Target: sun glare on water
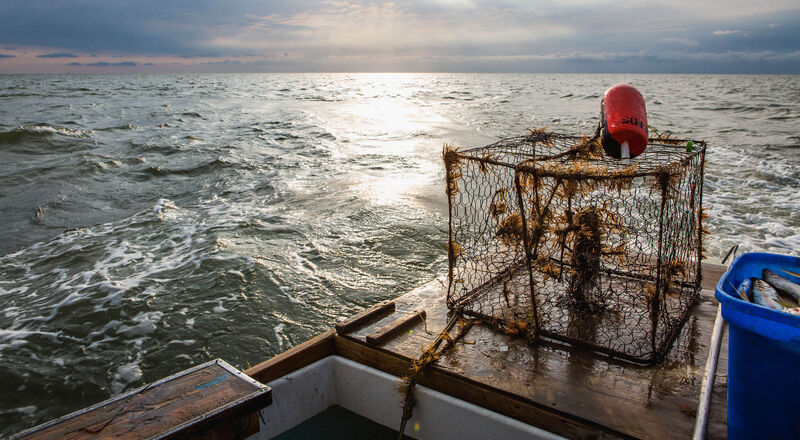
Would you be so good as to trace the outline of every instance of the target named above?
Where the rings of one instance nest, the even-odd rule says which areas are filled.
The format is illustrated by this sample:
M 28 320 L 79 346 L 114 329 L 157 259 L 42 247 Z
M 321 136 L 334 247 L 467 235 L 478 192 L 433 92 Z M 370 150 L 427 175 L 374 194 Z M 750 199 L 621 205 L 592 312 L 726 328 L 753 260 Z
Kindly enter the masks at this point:
M 343 119 L 348 125 L 349 134 L 358 138 L 358 142 L 349 147 L 349 154 L 355 156 L 366 155 L 382 157 L 375 166 L 353 179 L 356 189 L 374 203 L 383 204 L 393 204 L 404 201 L 415 200 L 419 194 L 428 191 L 425 187 L 435 184 L 440 173 L 437 147 L 440 141 L 431 136 L 443 119 L 434 109 L 428 108 L 418 95 L 425 90 L 426 77 L 412 74 L 366 74 L 358 76 L 359 82 L 363 82 L 363 98 L 343 108 Z

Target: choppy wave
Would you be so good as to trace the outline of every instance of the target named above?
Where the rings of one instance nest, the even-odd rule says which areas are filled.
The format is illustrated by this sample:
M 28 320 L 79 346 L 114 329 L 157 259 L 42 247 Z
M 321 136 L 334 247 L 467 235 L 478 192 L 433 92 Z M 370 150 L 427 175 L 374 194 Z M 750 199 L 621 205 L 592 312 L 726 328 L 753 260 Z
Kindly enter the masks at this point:
M 101 131 L 122 130 L 131 130 L 142 129 L 143 127 L 136 125 L 128 123 L 127 123 L 120 125 L 116 126 L 103 128 L 99 129 Z
M 0 164 L 0 354 L 0 435 L 10 434 L 217 356 L 244 368 L 302 341 L 361 308 L 399 294 L 444 273 L 447 225 L 440 156 L 442 142 L 477 147 L 540 126 L 575 135 L 594 132 L 602 91 L 616 82 L 633 82 L 648 99 L 649 122 L 658 129 L 709 141 L 704 202 L 710 215 L 708 255 L 716 260 L 735 243 L 744 251 L 795 253 L 800 246 L 800 160 L 797 156 L 800 78 L 792 77 L 573 75 L 291 75 L 101 76 L 94 77 L 2 76 L 0 82 L 6 105 L 0 111 L 0 148 L 9 159 Z
M 205 163 L 197 164 L 187 168 L 176 169 L 172 169 L 160 166 L 149 167 L 144 170 L 144 173 L 154 176 L 166 176 L 170 175 L 189 176 L 199 176 L 218 171 L 228 167 L 242 167 L 242 165 L 229 162 L 226 161 L 221 158 L 218 158 Z
M 0 131 L 0 143 L 21 143 L 30 138 L 35 138 L 55 136 L 63 136 L 75 138 L 83 138 L 90 134 L 92 130 L 82 130 L 63 127 L 59 127 L 48 125 L 26 125 L 7 131 Z

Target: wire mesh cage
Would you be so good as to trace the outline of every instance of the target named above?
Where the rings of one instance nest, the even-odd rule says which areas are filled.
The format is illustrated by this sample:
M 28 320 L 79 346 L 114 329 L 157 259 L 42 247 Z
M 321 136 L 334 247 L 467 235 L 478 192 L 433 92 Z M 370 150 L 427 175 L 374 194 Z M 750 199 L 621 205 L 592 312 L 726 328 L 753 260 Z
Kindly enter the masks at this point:
M 542 337 L 585 347 L 635 362 L 650 363 L 664 359 L 699 296 L 703 237 L 702 184 L 706 144 L 700 140 L 690 152 L 684 140 L 652 139 L 644 153 L 630 161 L 608 158 L 597 139 L 562 135 L 539 130 L 528 135 L 502 140 L 489 146 L 461 151 L 446 147 L 444 153 L 449 205 L 448 284 L 447 307 L 489 321 L 510 332 L 523 332 L 533 339 Z

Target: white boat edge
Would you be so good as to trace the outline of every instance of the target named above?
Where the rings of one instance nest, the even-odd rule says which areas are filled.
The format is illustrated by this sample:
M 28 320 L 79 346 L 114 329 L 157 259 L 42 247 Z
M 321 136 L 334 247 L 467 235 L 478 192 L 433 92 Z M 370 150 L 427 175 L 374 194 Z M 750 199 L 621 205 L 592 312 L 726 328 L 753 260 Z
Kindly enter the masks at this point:
M 396 390 L 400 382 L 399 378 L 336 355 L 331 355 L 268 383 L 273 391 L 273 404 L 260 410 L 260 431 L 246 440 L 256 440 L 269 439 L 285 432 L 333 405 L 338 405 L 380 424 L 395 430 L 399 428 L 402 410 L 402 397 Z M 412 417 L 407 424 L 406 435 L 418 439 L 457 439 L 506 440 L 519 438 L 556 440 L 562 437 L 500 414 L 417 384 L 415 388 L 416 405 Z

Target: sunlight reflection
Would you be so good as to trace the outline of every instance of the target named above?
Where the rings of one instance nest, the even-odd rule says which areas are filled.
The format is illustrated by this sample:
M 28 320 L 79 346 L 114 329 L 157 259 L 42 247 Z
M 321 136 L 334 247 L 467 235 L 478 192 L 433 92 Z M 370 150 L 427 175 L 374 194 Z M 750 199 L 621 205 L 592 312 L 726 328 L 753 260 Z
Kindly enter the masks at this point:
M 358 96 L 348 105 L 337 108 L 338 114 L 336 131 L 341 132 L 336 136 L 357 140 L 357 145 L 369 148 L 383 142 L 402 139 L 407 140 L 416 136 L 431 134 L 434 128 L 442 123 L 443 117 L 432 109 L 420 95 L 421 91 L 426 90 L 430 77 L 411 74 L 360 74 L 355 77 L 357 84 Z M 393 154 L 392 150 L 386 149 L 387 145 L 381 145 L 381 151 L 370 151 L 379 154 Z
M 398 170 L 385 175 L 370 175 L 362 177 L 357 186 L 359 192 L 372 202 L 378 204 L 395 204 L 403 202 L 417 204 L 424 201 L 426 197 L 430 195 L 431 191 L 439 188 L 440 184 L 435 163 L 426 161 L 416 164 L 409 170 Z
M 351 187 L 363 197 L 377 204 L 427 204 L 432 191 L 440 186 L 441 167 L 439 161 L 440 142 L 437 138 L 439 126 L 446 124 L 445 119 L 436 108 L 432 108 L 425 94 L 432 77 L 414 74 L 359 74 L 352 76 L 359 94 L 349 103 L 337 108 L 337 113 L 331 117 L 332 130 L 338 139 L 347 139 L 338 152 L 359 162 L 372 164 L 366 169 L 362 168 L 357 173 L 350 176 Z

